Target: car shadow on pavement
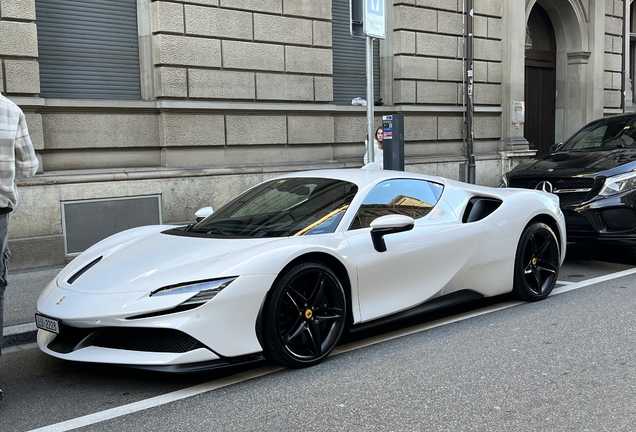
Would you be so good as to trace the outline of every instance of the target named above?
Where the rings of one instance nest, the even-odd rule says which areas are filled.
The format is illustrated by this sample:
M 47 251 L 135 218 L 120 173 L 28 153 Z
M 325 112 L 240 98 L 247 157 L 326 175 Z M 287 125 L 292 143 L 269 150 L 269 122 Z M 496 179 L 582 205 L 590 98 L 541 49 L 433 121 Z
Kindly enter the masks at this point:
M 601 261 L 636 266 L 636 248 L 634 252 L 627 247 L 622 247 L 598 245 L 592 245 L 569 243 L 567 246 L 566 261 Z

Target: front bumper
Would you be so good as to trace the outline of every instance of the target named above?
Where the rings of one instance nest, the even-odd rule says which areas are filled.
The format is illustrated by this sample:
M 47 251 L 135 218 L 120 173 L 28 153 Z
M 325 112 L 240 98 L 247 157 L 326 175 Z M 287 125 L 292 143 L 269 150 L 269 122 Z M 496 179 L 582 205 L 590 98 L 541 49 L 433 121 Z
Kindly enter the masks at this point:
M 52 282 L 38 301 L 38 313 L 61 321 L 60 335 L 39 330 L 37 340 L 40 349 L 49 355 L 66 360 L 136 366 L 150 368 L 211 362 L 233 363 L 233 359 L 245 357 L 256 358 L 263 351 L 256 334 L 256 321 L 264 298 L 276 276 L 260 276 L 242 276 L 207 303 L 197 308 L 181 312 L 161 314 L 149 307 L 144 311 L 154 313 L 151 317 L 130 319 L 139 314 L 139 307 L 131 307 L 132 303 L 143 302 L 150 305 L 154 298 L 149 298 L 138 293 L 105 295 L 82 293 L 59 287 Z M 54 301 L 65 297 L 64 302 Z
M 592 200 L 582 204 L 562 205 L 562 209 L 565 216 L 568 241 L 580 243 L 598 243 L 628 246 L 636 246 L 636 210 L 635 206 L 636 198 L 636 191 L 630 191 L 617 196 L 605 198 L 596 197 Z

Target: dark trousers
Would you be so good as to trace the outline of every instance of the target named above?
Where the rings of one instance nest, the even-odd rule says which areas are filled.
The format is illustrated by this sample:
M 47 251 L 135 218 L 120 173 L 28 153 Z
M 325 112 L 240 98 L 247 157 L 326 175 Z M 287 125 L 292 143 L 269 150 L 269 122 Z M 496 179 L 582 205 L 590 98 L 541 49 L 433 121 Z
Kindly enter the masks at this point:
M 2 252 L 0 255 L 0 356 L 2 351 L 3 335 L 3 330 L 4 322 L 3 318 L 4 314 L 4 295 L 7 284 L 7 272 L 8 260 L 10 256 L 10 252 L 7 245 L 8 224 L 9 218 L 9 213 L 0 214 L 0 249 Z

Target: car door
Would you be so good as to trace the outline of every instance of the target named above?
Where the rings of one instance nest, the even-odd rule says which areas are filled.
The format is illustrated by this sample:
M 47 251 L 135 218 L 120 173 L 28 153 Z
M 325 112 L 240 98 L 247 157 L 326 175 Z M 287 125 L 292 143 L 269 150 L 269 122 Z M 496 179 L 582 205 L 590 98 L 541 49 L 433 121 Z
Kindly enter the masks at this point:
M 357 266 L 358 296 L 358 305 L 362 323 L 407 309 L 424 302 L 438 294 L 444 294 L 454 291 L 462 279 L 475 248 L 477 232 L 473 224 L 463 224 L 459 222 L 449 206 L 441 198 L 442 186 L 428 181 L 413 179 L 391 179 L 378 184 L 371 190 L 362 203 L 350 228 L 345 234 L 351 246 Z M 412 230 L 384 236 L 387 249 L 379 253 L 372 244 L 370 222 L 376 218 L 388 214 L 401 214 L 413 217 L 415 224 Z

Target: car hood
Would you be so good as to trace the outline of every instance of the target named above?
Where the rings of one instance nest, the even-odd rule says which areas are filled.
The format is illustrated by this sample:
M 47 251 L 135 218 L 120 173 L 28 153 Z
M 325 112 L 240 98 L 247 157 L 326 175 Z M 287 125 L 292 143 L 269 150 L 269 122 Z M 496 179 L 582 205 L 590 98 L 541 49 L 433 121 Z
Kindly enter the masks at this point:
M 636 167 L 636 149 L 621 149 L 586 151 L 567 151 L 550 154 L 538 159 L 531 159 L 522 163 L 510 172 L 510 176 L 537 177 L 552 177 L 556 175 L 560 177 L 576 176 L 587 176 L 594 177 L 600 174 L 610 176 L 631 170 Z
M 57 285 L 72 291 L 88 293 L 115 293 L 148 292 L 164 286 L 225 276 L 238 276 L 240 272 L 259 271 L 269 274 L 277 269 L 266 270 L 261 266 L 250 269 L 245 264 L 255 257 L 262 256 L 271 250 L 271 244 L 281 242 L 286 238 L 253 239 L 188 237 L 157 232 L 153 234 L 136 238 L 110 248 L 90 250 L 75 259 L 72 266 L 65 268 L 58 276 Z M 100 260 L 92 265 L 95 260 Z

